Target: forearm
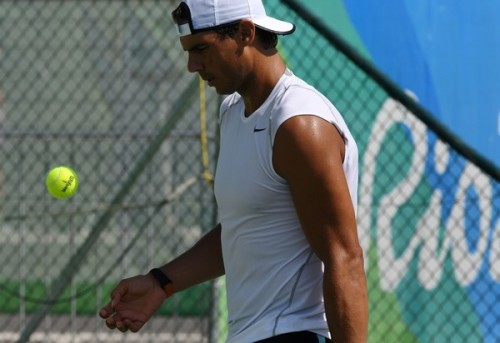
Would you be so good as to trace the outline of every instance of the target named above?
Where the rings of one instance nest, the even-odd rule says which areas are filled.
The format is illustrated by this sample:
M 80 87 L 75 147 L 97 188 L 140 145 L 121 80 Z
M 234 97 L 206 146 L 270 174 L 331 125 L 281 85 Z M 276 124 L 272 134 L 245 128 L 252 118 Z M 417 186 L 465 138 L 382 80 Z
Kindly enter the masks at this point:
M 199 240 L 193 247 L 177 258 L 166 264 L 160 268 L 172 281 L 175 293 L 181 291 L 195 285 L 218 277 L 224 275 L 224 268 L 222 256 L 221 241 L 221 228 L 219 224 Z
M 325 266 L 324 279 L 324 297 L 326 314 L 330 331 L 332 335 L 332 342 L 364 343 L 367 341 L 368 319 L 368 305 L 365 272 L 364 274 L 362 258 L 353 258 L 344 260 L 342 265 L 337 264 L 337 267 L 331 267 Z

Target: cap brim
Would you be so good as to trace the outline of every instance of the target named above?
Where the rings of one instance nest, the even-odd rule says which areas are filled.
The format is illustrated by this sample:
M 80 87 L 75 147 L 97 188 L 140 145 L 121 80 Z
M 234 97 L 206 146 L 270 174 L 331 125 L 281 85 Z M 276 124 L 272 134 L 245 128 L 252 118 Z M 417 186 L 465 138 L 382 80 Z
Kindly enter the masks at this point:
M 271 17 L 265 16 L 267 17 L 253 18 L 252 20 L 256 26 L 267 31 L 282 35 L 285 35 L 293 33 L 295 29 L 295 25 L 291 23 L 283 21 Z

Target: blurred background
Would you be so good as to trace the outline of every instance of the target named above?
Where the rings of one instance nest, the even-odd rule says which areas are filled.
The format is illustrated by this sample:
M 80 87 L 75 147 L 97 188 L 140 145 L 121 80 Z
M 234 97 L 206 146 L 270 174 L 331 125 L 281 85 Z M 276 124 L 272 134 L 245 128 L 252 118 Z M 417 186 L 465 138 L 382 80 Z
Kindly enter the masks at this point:
M 326 25 L 340 34 L 361 54 L 372 61 L 377 67 L 404 89 L 410 90 L 427 109 L 453 132 L 473 148 L 500 166 L 500 65 L 500 21 L 498 17 L 500 6 L 499 1 L 461 2 L 450 0 L 399 1 L 385 0 L 375 2 L 367 0 L 317 0 L 312 3 L 302 2 L 306 7 L 323 20 Z
M 0 342 L 223 342 L 227 331 L 223 278 L 174 295 L 139 334 L 124 334 L 107 330 L 97 315 L 115 284 L 122 278 L 146 272 L 183 252 L 218 222 L 212 188 L 218 145 L 218 109 L 222 99 L 186 70 L 186 59 L 170 17 L 177 0 L 97 1 L 7 1 L 0 1 L 0 298 Z M 265 0 L 269 14 L 297 23 L 296 33 L 280 39 L 279 48 L 292 71 L 326 94 L 343 114 L 356 140 L 360 153 L 360 175 L 358 225 L 369 285 L 370 315 L 369 342 L 496 342 L 500 340 L 500 163 L 498 126 L 500 69 L 498 5 L 494 2 L 460 4 L 450 1 L 396 2 L 332 1 Z M 57 165 L 69 165 L 80 174 L 79 193 L 67 200 L 52 199 L 45 189 L 45 174 Z

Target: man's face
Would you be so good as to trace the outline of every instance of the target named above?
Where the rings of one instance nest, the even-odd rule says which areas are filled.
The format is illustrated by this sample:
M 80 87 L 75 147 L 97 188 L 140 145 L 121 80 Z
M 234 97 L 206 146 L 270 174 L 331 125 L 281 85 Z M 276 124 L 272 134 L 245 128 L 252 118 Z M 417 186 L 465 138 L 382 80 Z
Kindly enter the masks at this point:
M 200 33 L 181 37 L 180 41 L 183 48 L 188 54 L 188 60 L 187 67 L 189 72 L 197 72 L 203 79 L 207 81 L 209 86 L 214 87 L 219 94 L 230 94 L 240 90 L 244 69 L 242 63 L 242 58 L 243 46 L 236 40 L 230 37 L 222 38 L 213 32 L 208 31 Z

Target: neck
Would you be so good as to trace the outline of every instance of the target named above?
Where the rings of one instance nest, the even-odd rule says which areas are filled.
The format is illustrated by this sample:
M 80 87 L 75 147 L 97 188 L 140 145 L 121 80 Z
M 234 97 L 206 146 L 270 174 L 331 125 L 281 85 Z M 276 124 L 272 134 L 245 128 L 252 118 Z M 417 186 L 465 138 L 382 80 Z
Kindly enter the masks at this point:
M 259 108 L 266 100 L 274 88 L 285 71 L 286 67 L 279 54 L 275 54 L 267 56 L 263 55 L 260 59 L 255 61 L 255 67 L 249 76 L 246 83 L 239 92 L 244 101 L 245 107 L 245 115 L 249 116 Z

